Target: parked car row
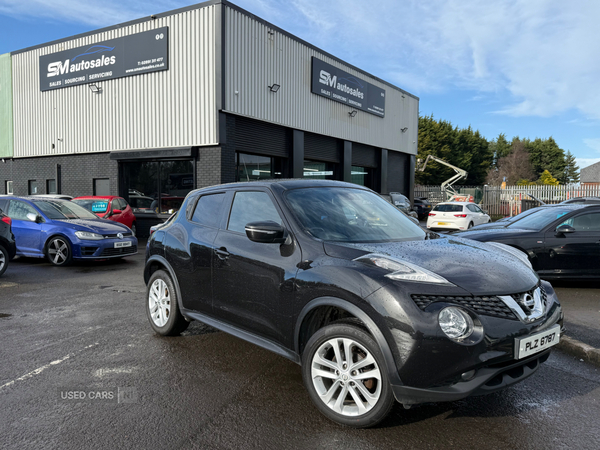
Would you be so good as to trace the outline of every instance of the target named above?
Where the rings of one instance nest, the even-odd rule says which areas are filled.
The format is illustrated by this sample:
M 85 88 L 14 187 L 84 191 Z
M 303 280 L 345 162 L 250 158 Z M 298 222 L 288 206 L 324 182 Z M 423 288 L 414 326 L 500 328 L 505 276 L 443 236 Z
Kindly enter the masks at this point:
M 16 247 L 16 255 L 39 258 L 47 258 L 50 263 L 56 266 L 68 265 L 74 259 L 98 259 L 119 258 L 137 253 L 138 242 L 131 229 L 120 223 L 100 218 L 95 214 L 72 201 L 49 197 L 27 197 L 5 196 L 0 198 L 0 208 L 7 217 L 13 233 Z

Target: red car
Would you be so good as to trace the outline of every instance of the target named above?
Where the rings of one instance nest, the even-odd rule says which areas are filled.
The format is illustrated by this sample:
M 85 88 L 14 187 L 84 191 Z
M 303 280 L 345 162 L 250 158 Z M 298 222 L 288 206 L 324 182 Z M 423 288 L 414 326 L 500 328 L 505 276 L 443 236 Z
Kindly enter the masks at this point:
M 96 214 L 101 218 L 108 219 L 125 225 L 131 229 L 136 236 L 136 219 L 130 206 L 124 198 L 115 196 L 83 196 L 72 199 L 73 202 Z

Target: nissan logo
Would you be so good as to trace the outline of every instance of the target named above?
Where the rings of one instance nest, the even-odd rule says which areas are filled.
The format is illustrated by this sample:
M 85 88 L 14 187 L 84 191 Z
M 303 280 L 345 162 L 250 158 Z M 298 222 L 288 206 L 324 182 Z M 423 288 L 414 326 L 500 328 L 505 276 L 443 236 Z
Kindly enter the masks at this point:
M 534 308 L 535 304 L 535 302 L 533 296 L 527 293 L 523 295 L 522 299 L 522 303 L 530 309 Z

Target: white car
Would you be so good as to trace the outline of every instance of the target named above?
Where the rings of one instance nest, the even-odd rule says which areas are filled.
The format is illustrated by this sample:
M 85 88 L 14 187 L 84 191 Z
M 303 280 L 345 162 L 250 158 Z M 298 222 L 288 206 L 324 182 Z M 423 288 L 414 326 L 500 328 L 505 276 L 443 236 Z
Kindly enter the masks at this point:
M 428 215 L 427 228 L 433 230 L 465 230 L 477 225 L 490 222 L 490 216 L 477 205 L 470 202 L 444 202 L 436 205 Z

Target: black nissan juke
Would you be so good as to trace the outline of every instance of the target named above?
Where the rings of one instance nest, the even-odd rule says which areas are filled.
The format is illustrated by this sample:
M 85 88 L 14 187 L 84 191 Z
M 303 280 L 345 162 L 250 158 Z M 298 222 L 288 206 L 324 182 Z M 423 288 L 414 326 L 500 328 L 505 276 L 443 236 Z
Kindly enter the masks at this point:
M 177 217 L 149 237 L 144 275 L 147 286 L 146 309 L 151 327 L 161 335 L 177 335 L 195 319 L 270 350 L 301 365 L 304 384 L 316 407 L 328 418 L 350 427 L 372 427 L 386 416 L 395 400 L 407 406 L 426 402 L 449 401 L 496 391 L 518 382 L 535 372 L 560 338 L 563 315 L 553 287 L 538 277 L 523 253 L 502 244 L 487 244 L 425 231 L 368 188 L 342 182 L 295 179 L 235 183 L 196 190 L 188 194 Z

